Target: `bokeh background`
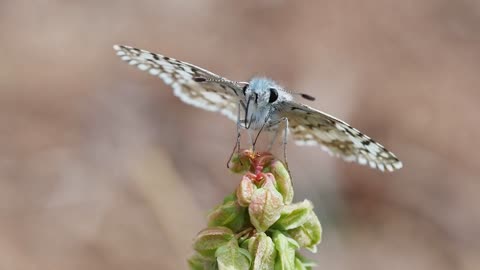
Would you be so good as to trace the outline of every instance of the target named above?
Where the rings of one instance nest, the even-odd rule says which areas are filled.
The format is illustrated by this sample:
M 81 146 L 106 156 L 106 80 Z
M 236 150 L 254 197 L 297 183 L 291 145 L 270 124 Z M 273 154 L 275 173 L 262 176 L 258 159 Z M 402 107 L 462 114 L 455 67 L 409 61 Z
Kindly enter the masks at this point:
M 234 80 L 246 80 L 253 75 L 266 75 L 278 80 L 287 88 L 312 94 L 318 98 L 309 104 L 343 119 L 388 147 L 404 161 L 404 169 L 394 173 L 383 173 L 334 159 L 316 148 L 304 148 L 289 144 L 289 164 L 295 180 L 296 200 L 312 199 L 324 227 L 324 238 L 317 254 L 306 254 L 317 261 L 321 269 L 480 269 L 480 163 L 479 159 L 480 113 L 480 2 L 472 0 L 370 1 L 175 1 L 3 1 L 0 8 L 0 270 L 58 269 L 186 269 L 185 259 L 192 253 L 191 242 L 196 233 L 205 226 L 207 212 L 236 187 L 239 178 L 224 167 L 235 139 L 235 124 L 224 117 L 185 105 L 158 79 L 126 65 L 115 56 L 111 46 L 116 43 L 136 46 L 190 62 Z

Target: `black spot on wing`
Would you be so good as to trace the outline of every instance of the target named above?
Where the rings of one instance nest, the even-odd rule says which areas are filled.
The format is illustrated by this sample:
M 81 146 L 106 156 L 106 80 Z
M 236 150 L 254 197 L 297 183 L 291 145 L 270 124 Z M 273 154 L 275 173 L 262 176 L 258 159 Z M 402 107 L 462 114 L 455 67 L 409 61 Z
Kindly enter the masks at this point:
M 205 78 L 201 77 L 193 77 L 193 81 L 198 82 L 204 82 L 207 80 Z
M 355 137 L 355 135 L 349 130 L 351 129 L 345 129 L 345 133 L 346 132 L 353 137 Z

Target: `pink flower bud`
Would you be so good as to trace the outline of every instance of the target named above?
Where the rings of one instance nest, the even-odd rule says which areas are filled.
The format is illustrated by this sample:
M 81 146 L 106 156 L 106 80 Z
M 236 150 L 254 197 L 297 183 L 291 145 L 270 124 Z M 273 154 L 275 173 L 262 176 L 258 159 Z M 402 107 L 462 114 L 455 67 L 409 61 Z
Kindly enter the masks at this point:
M 242 179 L 238 187 L 237 186 L 236 194 L 238 202 L 241 206 L 246 207 L 251 203 L 251 200 L 254 192 L 257 188 L 253 182 L 249 177 L 245 175 Z
M 264 232 L 273 224 L 279 219 L 281 211 L 284 205 L 282 196 L 276 189 L 274 183 L 274 179 L 272 174 L 265 174 L 265 179 L 262 187 L 254 191 L 249 208 L 250 221 L 255 228 L 260 232 Z

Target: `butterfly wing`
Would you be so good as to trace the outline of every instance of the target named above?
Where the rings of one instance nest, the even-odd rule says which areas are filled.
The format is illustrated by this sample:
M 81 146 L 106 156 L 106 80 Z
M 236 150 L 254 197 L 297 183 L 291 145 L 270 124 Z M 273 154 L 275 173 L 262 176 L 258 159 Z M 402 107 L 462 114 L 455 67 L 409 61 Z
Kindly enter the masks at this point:
M 191 64 L 158 54 L 124 45 L 114 45 L 113 47 L 117 54 L 121 59 L 138 68 L 162 79 L 164 83 L 172 87 L 175 95 L 179 97 L 184 102 L 203 109 L 211 111 L 218 111 L 235 121 L 237 120 L 239 97 L 243 96 L 242 85 L 233 81 L 228 80 L 211 72 Z
M 377 168 L 383 171 L 386 170 L 391 171 L 402 168 L 402 162 L 392 153 L 384 147 L 345 122 L 308 106 L 289 101 L 285 101 L 278 105 L 277 109 L 280 117 L 287 117 L 289 121 L 289 128 L 292 135 L 297 144 L 302 145 L 319 145 L 326 151 L 347 161 L 355 161 L 363 165 L 368 165 L 373 168 Z

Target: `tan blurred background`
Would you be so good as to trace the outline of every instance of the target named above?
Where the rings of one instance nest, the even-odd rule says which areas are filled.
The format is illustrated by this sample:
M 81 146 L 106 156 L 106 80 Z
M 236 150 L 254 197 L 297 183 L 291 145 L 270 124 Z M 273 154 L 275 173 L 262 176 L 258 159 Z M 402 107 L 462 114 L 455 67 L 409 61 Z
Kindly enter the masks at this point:
M 480 167 L 478 138 L 480 134 L 480 1 L 459 0 L 387 1 L 279 1 L 4 1 L 0 2 L 0 233 L 0 270 L 63 269 L 185 269 L 193 237 L 206 224 L 205 214 L 237 185 L 239 177 L 228 172 L 224 165 L 234 143 L 235 125 L 223 116 L 193 108 L 180 102 L 160 80 L 126 65 L 113 54 L 112 45 L 118 43 L 144 48 L 193 63 L 235 80 L 246 80 L 253 75 L 266 75 L 278 80 L 288 88 L 309 93 L 317 97 L 310 105 L 342 118 L 394 151 L 404 162 L 404 169 L 395 173 L 382 173 L 331 158 L 317 148 L 303 148 L 288 144 L 290 168 L 295 178 L 296 200 L 311 199 L 324 226 L 324 239 L 317 254 L 308 256 L 317 260 L 321 269 L 480 269 Z

